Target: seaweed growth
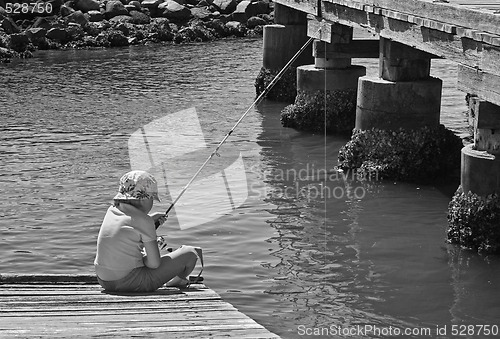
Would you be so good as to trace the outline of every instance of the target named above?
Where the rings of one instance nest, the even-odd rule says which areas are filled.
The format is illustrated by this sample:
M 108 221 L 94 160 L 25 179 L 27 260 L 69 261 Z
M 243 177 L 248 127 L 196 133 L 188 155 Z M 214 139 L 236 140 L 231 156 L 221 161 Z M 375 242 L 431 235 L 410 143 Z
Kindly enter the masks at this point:
M 481 197 L 474 193 L 470 192 L 465 193 L 460 185 L 449 205 L 448 224 L 448 242 L 461 245 L 465 248 L 477 251 L 481 253 L 500 253 L 500 197 L 495 194 L 489 195 L 486 197 Z
M 281 114 L 281 121 L 283 126 L 311 132 L 324 132 L 326 119 L 326 133 L 350 133 L 354 127 L 355 123 L 356 107 L 356 99 L 357 93 L 356 89 L 346 89 L 348 90 L 326 91 L 326 105 L 325 102 L 325 90 L 319 90 L 314 92 L 298 91 L 295 103 L 284 108 Z M 326 117 L 325 114 L 325 105 L 326 107 Z
M 296 85 L 296 67 L 291 67 L 286 71 L 278 82 L 274 86 L 269 92 L 266 96 L 268 99 L 285 102 L 293 102 L 297 94 Z M 256 92 L 259 96 L 271 82 L 280 71 L 267 69 L 262 67 L 255 81 Z
M 356 170 L 367 177 L 375 172 L 381 179 L 388 179 L 426 183 L 434 182 L 439 179 L 451 179 L 459 176 L 460 166 L 460 152 L 463 145 L 462 140 L 451 131 L 441 125 L 435 128 L 425 127 L 414 130 L 379 130 L 375 129 L 362 131 L 355 130 L 350 141 L 339 150 L 339 163 L 338 167 L 344 170 Z

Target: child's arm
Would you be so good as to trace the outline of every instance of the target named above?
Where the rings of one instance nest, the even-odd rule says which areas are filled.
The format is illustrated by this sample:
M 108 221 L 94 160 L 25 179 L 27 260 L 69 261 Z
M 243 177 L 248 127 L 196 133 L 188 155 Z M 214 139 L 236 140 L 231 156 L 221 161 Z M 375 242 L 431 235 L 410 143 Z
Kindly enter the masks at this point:
M 149 215 L 152 219 L 153 218 L 156 229 L 164 223 L 167 219 L 167 214 L 157 212 Z
M 154 269 L 159 267 L 161 262 L 160 258 L 160 254 L 157 242 L 158 241 L 154 240 L 152 241 L 144 242 L 144 248 L 146 252 L 146 256 L 143 257 L 143 261 L 145 265 L 146 266 Z

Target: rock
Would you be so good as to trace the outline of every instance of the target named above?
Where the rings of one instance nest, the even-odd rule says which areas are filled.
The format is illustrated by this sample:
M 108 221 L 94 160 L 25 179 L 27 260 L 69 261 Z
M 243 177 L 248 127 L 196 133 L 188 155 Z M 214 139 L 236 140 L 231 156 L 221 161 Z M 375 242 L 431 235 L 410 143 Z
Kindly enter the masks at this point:
M 107 39 L 109 42 L 111 47 L 129 46 L 128 45 L 128 38 L 124 36 L 122 32 L 117 30 L 111 30 L 108 34 Z
M 176 21 L 188 20 L 191 16 L 191 11 L 186 7 L 180 4 L 173 0 L 168 0 L 158 6 L 158 12 L 161 13 L 161 16 Z
M 6 34 L 1 29 L 0 31 L 0 47 L 3 47 L 8 48 L 10 45 L 10 36 Z
M 129 5 L 133 5 L 136 9 L 138 11 L 140 11 L 141 7 L 141 3 L 138 1 L 134 1 L 136 0 L 129 2 Z
M 30 28 L 25 31 L 25 33 L 33 44 L 36 41 L 46 37 L 47 31 L 46 29 L 42 28 Z
M 233 20 L 235 20 L 244 23 L 250 18 L 259 15 L 263 14 L 267 14 L 269 8 L 267 3 L 263 1 L 253 2 L 245 0 L 239 3 L 236 9 L 233 13 Z
M 109 20 L 110 23 L 131 23 L 133 19 L 131 16 L 125 15 L 120 15 L 114 17 Z
M 258 16 L 267 22 L 265 23 L 268 24 L 274 23 L 274 16 L 269 14 L 262 14 Z
M 251 2 L 247 9 L 247 15 L 250 17 L 259 15 L 264 14 L 268 14 L 270 11 L 269 2 L 264 0 L 265 1 L 260 0 L 262 1 Z
M 240 37 L 245 35 L 245 29 L 241 23 L 236 21 L 230 21 L 226 23 L 225 26 L 228 30 L 230 35 L 240 36 Z
M 72 13 L 65 17 L 65 20 L 68 22 L 76 23 L 83 27 L 87 25 L 89 21 L 85 16 L 80 10 L 79 10 Z
M 168 25 L 170 30 L 174 33 L 177 33 L 179 29 L 178 25 L 174 23 L 169 23 Z
M 163 3 L 163 0 L 143 0 L 141 4 L 142 7 L 148 9 L 152 17 L 153 16 L 157 16 L 158 12 L 158 6 Z
M 103 20 L 104 20 L 104 14 L 99 11 L 95 10 L 92 10 L 87 12 L 89 22 L 99 22 Z
M 172 26 L 173 24 L 169 23 L 169 20 L 165 18 L 155 18 L 152 22 L 149 28 L 149 35 L 150 39 L 160 41 L 172 41 L 174 37 L 174 33 L 172 30 Z M 174 30 L 177 31 L 177 29 Z
M 235 11 L 237 6 L 237 4 L 236 0 L 214 0 L 212 5 L 218 9 L 222 14 L 229 14 Z
M 43 17 L 38 17 L 32 26 L 32 28 L 43 28 L 47 30 L 48 30 L 54 27 L 53 26 L 51 22 L 47 19 Z
M 46 35 L 48 39 L 63 43 L 67 40 L 67 34 L 65 30 L 61 28 L 52 28 L 48 30 Z
M 129 36 L 134 29 L 132 25 L 133 24 L 127 23 L 120 23 L 114 27 L 116 28 L 114 29 L 121 31 L 125 36 Z
M 91 36 L 95 37 L 102 33 L 105 28 L 104 27 L 101 23 L 91 22 L 85 27 L 85 29 L 86 33 Z
M 129 13 L 125 8 L 122 2 L 117 0 L 110 0 L 106 5 L 105 13 L 104 14 L 106 19 L 110 19 L 117 16 L 122 15 L 128 15 Z
M 236 8 L 232 14 L 233 21 L 234 20 L 243 23 L 247 21 L 249 17 L 246 12 L 251 2 L 247 0 L 244 0 L 239 3 Z
M 64 2 L 63 0 L 46 0 L 45 3 L 46 4 L 50 3 L 52 6 L 52 13 L 47 13 L 50 14 L 54 15 L 58 13 L 59 13 L 60 9 Z
M 76 11 L 72 8 L 66 5 L 61 5 L 60 10 L 60 15 L 63 17 L 70 15 L 70 14 L 75 12 Z
M 10 35 L 11 42 L 10 43 L 12 49 L 17 52 L 25 52 L 30 42 L 29 38 L 28 37 L 25 33 L 15 33 Z
M 267 24 L 266 20 L 256 16 L 254 16 L 248 19 L 246 24 L 248 28 L 254 28 L 257 26 L 263 26 Z
M 7 63 L 15 56 L 15 52 L 10 49 L 6 48 L 0 47 L 0 63 Z
M 70 41 L 80 40 L 85 36 L 85 32 L 82 27 L 82 26 L 76 23 L 69 23 L 68 27 L 66 29 L 67 35 Z
M 134 10 L 138 10 L 137 9 L 134 5 L 126 4 L 128 5 L 124 5 L 125 9 L 130 13 L 130 11 Z
M 0 28 L 2 28 L 3 29 L 5 33 L 10 34 L 16 33 L 20 33 L 21 31 L 20 29 L 12 19 L 8 17 L 7 17 L 3 19 L 0 19 Z
M 28 37 L 31 43 L 39 49 L 47 49 L 49 48 L 49 44 L 46 38 L 46 36 L 47 30 L 43 28 L 30 28 L 25 31 L 25 33 Z
M 193 24 L 193 22 L 189 27 L 185 27 L 179 30 L 175 37 L 174 41 L 177 43 L 186 42 L 190 42 L 194 41 L 199 42 L 213 40 L 214 36 L 204 25 L 202 21 L 199 21 Z
M 209 21 L 206 23 L 206 27 L 211 28 L 216 36 L 219 37 L 224 37 L 228 35 L 229 31 L 226 27 L 222 20 L 218 19 L 213 19 L 215 20 Z
M 141 12 L 137 11 L 132 11 L 129 13 L 132 19 L 131 23 L 136 24 L 149 24 L 151 20 L 149 16 Z
M 164 2 L 163 0 L 143 0 L 141 4 L 142 7 L 151 8 L 157 8 L 160 4 Z
M 77 0 L 75 4 L 74 8 L 83 12 L 84 13 L 86 13 L 90 11 L 99 11 L 100 9 L 100 4 L 98 1 L 94 0 Z
M 199 8 L 190 8 L 191 14 L 195 19 L 206 20 L 210 19 L 212 16 L 212 12 L 209 11 L 207 7 L 203 7 Z

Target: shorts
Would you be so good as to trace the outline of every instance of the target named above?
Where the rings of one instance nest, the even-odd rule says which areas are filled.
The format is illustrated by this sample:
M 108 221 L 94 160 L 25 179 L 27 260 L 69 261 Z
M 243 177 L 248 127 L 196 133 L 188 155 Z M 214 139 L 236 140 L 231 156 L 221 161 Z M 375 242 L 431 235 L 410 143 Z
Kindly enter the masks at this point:
M 151 292 L 156 290 L 162 286 L 164 282 L 160 279 L 154 275 L 151 269 L 145 266 L 133 269 L 127 276 L 118 280 L 112 281 L 105 281 L 97 277 L 99 283 L 106 291 L 113 292 Z

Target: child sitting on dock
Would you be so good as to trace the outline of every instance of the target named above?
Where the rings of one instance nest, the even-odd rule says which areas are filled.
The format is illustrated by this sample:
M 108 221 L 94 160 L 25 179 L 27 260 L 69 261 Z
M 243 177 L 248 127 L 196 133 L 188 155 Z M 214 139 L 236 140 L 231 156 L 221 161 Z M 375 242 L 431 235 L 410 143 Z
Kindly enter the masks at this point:
M 186 277 L 194 270 L 197 260 L 196 250 L 190 246 L 184 246 L 161 257 L 157 242 L 155 222 L 163 223 L 166 219 L 166 215 L 161 213 L 155 213 L 148 215 L 153 206 L 153 200 L 159 201 L 157 183 L 152 175 L 144 171 L 135 170 L 127 173 L 121 177 L 118 195 L 114 196 L 114 204 L 108 208 L 100 229 L 97 242 L 97 252 L 94 264 L 99 284 L 106 290 L 114 292 L 151 292 L 166 284 L 170 286 L 186 286 L 189 282 Z

